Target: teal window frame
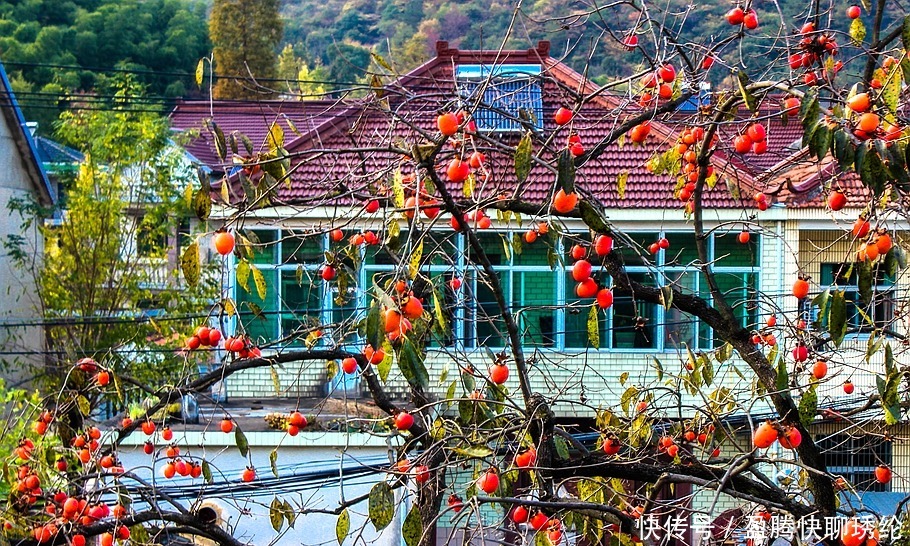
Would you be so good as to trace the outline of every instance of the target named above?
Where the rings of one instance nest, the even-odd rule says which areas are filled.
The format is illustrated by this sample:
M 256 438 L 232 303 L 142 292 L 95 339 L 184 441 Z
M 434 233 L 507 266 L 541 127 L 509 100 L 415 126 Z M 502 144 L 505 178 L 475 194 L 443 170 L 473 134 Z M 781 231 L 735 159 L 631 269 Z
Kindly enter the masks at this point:
M 594 299 L 580 301 L 574 294 L 575 284 L 571 277 L 571 259 L 551 269 L 545 244 L 558 256 L 566 256 L 563 239 L 542 236 L 533 245 L 525 246 L 521 254 L 500 249 L 525 232 L 517 230 L 487 230 L 479 233 L 499 258 L 492 268 L 500 277 L 509 310 L 518 318 L 524 345 L 543 350 L 595 350 L 662 353 L 679 351 L 686 345 L 696 349 L 713 349 L 717 343 L 711 330 L 695 318 L 682 315 L 676 319 L 688 325 L 686 339 L 673 338 L 667 320 L 674 320 L 673 313 L 656 304 L 637 303 L 635 312 L 649 319 L 642 330 L 629 330 L 631 317 L 616 315 L 627 303 L 623 294 L 617 292 L 612 309 L 600 312 L 601 344 L 596 348 L 586 346 L 585 322 Z M 457 291 L 446 289 L 444 308 L 451 323 L 445 339 L 432 341 L 430 349 L 452 346 L 469 350 L 484 347 L 500 349 L 507 343 L 505 327 L 494 319 L 499 310 L 493 300 L 474 305 L 476 294 L 493 295 L 483 290 L 481 265 L 471 263 L 465 236 L 440 229 L 439 235 L 450 239 L 443 255 L 421 270 L 431 277 L 444 276 L 441 282 L 446 285 L 455 275 L 463 280 L 462 288 Z M 321 305 L 318 315 L 321 324 L 328 325 L 343 312 L 346 319 L 356 320 L 364 316 L 368 305 L 368 292 L 362 288 L 372 286 L 374 275 L 396 276 L 396 265 L 369 257 L 378 247 L 365 246 L 361 250 L 360 267 L 354 272 L 359 288 L 342 310 L 334 303 L 332 292 L 325 290 L 326 283 L 320 278 L 321 260 L 301 264 L 284 261 L 281 242 L 271 250 L 271 264 L 260 260 L 255 265 L 266 275 L 273 275 L 275 280 L 270 288 L 276 290 L 277 309 L 263 309 L 271 325 L 273 342 L 288 331 L 283 322 L 293 317 L 292 311 L 286 311 L 282 275 L 293 275 L 302 266 L 304 275 L 318 285 Z M 685 278 L 689 292 L 704 297 L 711 305 L 713 301 L 698 268 L 682 261 L 669 261 L 676 255 L 673 246 L 649 258 L 654 264 L 627 265 L 627 271 L 644 282 L 650 280 L 656 286 L 672 285 L 674 279 Z M 748 285 L 730 288 L 743 291 L 737 296 L 744 327 L 758 319 L 754 298 L 749 297 L 749 290 L 756 290 L 761 281 L 761 237 L 753 236 L 751 265 L 725 266 L 716 264 L 711 267 L 718 277 L 735 276 L 751 281 Z M 660 231 L 656 232 L 630 232 L 631 236 L 646 239 L 666 237 L 673 241 L 689 232 Z M 735 234 L 708 234 L 709 258 L 714 261 L 721 257 L 716 245 L 719 236 L 735 238 Z M 276 238 L 294 236 L 293 231 L 274 228 L 255 228 L 273 233 Z M 613 284 L 604 270 L 595 269 L 594 274 L 605 287 Z M 321 250 L 337 250 L 325 234 L 320 239 Z M 238 306 L 245 299 L 235 281 L 233 291 Z M 484 310 L 494 316 L 489 326 L 475 319 L 484 315 Z M 364 342 L 356 336 L 343 340 L 347 345 Z M 551 286 L 549 297 L 542 295 L 541 286 Z M 245 321 L 251 320 L 248 310 L 240 309 Z M 433 301 L 425 301 L 425 307 L 432 312 Z M 579 331 L 567 332 L 570 325 Z

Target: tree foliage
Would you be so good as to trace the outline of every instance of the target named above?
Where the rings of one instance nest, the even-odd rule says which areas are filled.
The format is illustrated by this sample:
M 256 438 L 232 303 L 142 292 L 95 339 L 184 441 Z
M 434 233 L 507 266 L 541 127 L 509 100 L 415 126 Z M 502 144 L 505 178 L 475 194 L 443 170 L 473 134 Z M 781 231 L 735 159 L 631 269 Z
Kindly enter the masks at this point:
M 118 68 L 138 71 L 137 79 L 147 85 L 149 96 L 179 97 L 193 90 L 193 77 L 174 77 L 175 72 L 191 73 L 197 62 L 210 49 L 206 27 L 205 3 L 181 0 L 127 1 L 60 1 L 30 0 L 22 2 L 0 2 L 0 55 L 14 82 L 15 91 L 28 119 L 40 122 L 39 129 L 49 135 L 58 114 L 66 107 L 66 98 L 69 93 L 93 90 L 104 85 L 112 74 L 104 70 Z
M 267 81 L 266 89 L 270 86 L 277 73 L 278 51 L 282 36 L 283 24 L 278 12 L 279 4 L 278 0 L 215 0 L 209 22 L 209 32 L 214 50 L 215 71 L 223 76 L 216 82 L 214 92 L 215 98 L 263 98 L 263 88 L 257 89 L 255 81 L 259 77 Z
M 169 140 L 166 119 L 135 106 L 134 97 L 143 95 L 144 88 L 126 77 L 109 89 L 112 97 L 106 111 L 74 110 L 63 113 L 58 128 L 59 137 L 82 151 L 86 158 L 70 181 L 66 182 L 63 219 L 40 226 L 45 243 L 44 261 L 18 260 L 24 274 L 34 275 L 46 325 L 47 368 L 34 371 L 45 388 L 59 387 L 66 376 L 67 363 L 85 357 L 104 358 L 111 370 L 128 370 L 140 381 L 160 382 L 178 370 L 181 359 L 147 350 L 179 344 L 172 336 L 181 330 L 180 324 L 142 320 L 144 313 L 164 309 L 178 313 L 197 313 L 206 297 L 184 289 L 166 273 L 168 258 L 181 237 L 177 228 L 186 223 L 189 210 L 182 197 L 183 188 L 191 182 L 189 166 Z M 28 224 L 41 221 L 32 207 L 23 206 L 24 221 Z M 28 249 L 18 249 L 16 256 L 29 256 Z

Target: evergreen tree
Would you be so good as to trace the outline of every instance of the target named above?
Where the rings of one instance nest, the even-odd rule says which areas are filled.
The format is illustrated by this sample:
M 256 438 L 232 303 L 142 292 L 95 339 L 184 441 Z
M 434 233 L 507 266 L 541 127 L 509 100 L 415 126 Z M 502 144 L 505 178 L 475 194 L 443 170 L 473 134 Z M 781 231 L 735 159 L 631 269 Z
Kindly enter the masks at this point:
M 277 72 L 278 48 L 282 38 L 283 26 L 279 13 L 279 0 L 215 0 L 209 24 L 209 34 L 214 48 L 215 68 L 216 74 L 220 74 L 214 89 L 215 98 L 224 99 L 260 98 L 273 94 L 267 87 L 271 87 Z

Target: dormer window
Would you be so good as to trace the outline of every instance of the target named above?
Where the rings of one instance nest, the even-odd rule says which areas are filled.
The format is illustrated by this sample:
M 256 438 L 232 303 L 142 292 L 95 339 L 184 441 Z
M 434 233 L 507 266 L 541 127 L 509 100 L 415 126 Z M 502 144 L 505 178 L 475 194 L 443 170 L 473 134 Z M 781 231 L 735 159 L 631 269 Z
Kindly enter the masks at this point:
M 455 75 L 458 94 L 474 112 L 474 117 L 479 131 L 502 133 L 522 132 L 529 129 L 539 130 L 543 128 L 543 109 L 541 75 L 541 66 L 534 64 L 522 64 L 520 65 L 460 65 L 456 67 Z

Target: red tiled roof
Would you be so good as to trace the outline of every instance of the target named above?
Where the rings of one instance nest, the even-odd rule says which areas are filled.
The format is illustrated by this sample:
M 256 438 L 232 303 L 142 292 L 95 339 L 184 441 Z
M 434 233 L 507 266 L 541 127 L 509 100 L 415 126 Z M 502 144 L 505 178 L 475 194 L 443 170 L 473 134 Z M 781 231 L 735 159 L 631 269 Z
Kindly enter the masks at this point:
M 340 150 L 354 146 L 363 149 L 386 146 L 388 142 L 422 143 L 435 133 L 435 119 L 438 112 L 450 109 L 454 96 L 453 65 L 478 63 L 543 64 L 544 136 L 556 130 L 552 117 L 557 108 L 570 104 L 571 91 L 593 92 L 596 87 L 565 65 L 548 57 L 548 48 L 542 44 L 535 49 L 515 51 L 457 51 L 441 46 L 437 57 L 388 87 L 404 91 L 390 97 L 393 112 L 405 111 L 410 125 L 368 104 L 352 106 L 338 118 L 332 118 L 287 146 L 291 154 L 300 154 L 289 184 L 278 187 L 278 201 L 285 202 L 318 201 L 328 195 L 362 188 L 382 177 L 382 169 L 397 163 L 385 154 L 371 152 L 327 154 L 316 161 L 308 150 Z M 654 152 L 663 150 L 676 139 L 676 130 L 655 121 L 648 144 L 643 147 L 630 144 L 609 146 L 599 158 L 589 161 L 578 173 L 577 184 L 580 190 L 597 196 L 606 207 L 681 208 L 682 204 L 671 195 L 676 182 L 667 176 L 657 176 L 645 171 L 645 164 Z M 484 183 L 478 185 L 478 193 L 486 197 L 517 192 L 523 201 L 548 203 L 556 176 L 540 164 L 533 168 L 527 182 L 516 190 L 512 158 L 478 138 L 476 143 L 487 155 L 490 175 Z M 614 125 L 641 112 L 618 97 L 603 94 L 577 112 L 572 128 L 586 146 L 591 147 L 606 136 Z M 706 194 L 706 205 L 712 207 L 739 207 L 743 203 L 733 199 L 723 181 Z M 721 154 L 714 160 L 723 178 L 729 177 L 748 187 L 752 177 L 727 163 Z M 549 163 L 565 145 L 570 129 L 562 128 L 539 158 Z M 624 197 L 619 198 L 617 182 L 622 172 L 629 174 Z M 498 138 L 504 144 L 517 144 L 518 135 L 503 135 Z M 453 153 L 444 152 L 438 170 L 442 172 Z M 460 184 L 449 189 L 460 196 L 462 188 Z M 537 139 L 534 151 L 540 152 L 540 143 Z
M 171 129 L 191 135 L 191 140 L 183 147 L 204 165 L 221 172 L 225 166 L 216 154 L 213 137 L 205 125 L 205 120 L 213 119 L 227 138 L 233 132 L 246 135 L 256 147 L 263 147 L 271 123 L 279 121 L 289 142 L 295 135 L 285 119 L 289 119 L 300 132 L 309 131 L 333 114 L 337 102 L 328 100 L 290 101 L 179 101 L 170 115 Z M 240 153 L 245 154 L 243 146 L 238 142 Z M 225 163 L 231 165 L 229 156 Z M 257 148 L 254 152 L 265 151 Z
M 828 188 L 840 189 L 847 198 L 847 207 L 864 207 L 871 197 L 871 192 L 864 186 L 856 173 L 842 171 L 829 153 L 821 160 L 810 157 L 807 150 L 803 149 L 791 155 L 769 169 L 756 179 L 756 183 L 776 201 L 786 203 L 788 207 L 801 208 L 825 208 Z
M 408 152 L 413 145 L 427 143 L 436 135 L 435 118 L 439 112 L 456 108 L 453 69 L 457 64 L 541 64 L 543 74 L 544 128 L 541 138 L 558 130 L 551 118 L 558 107 L 571 105 L 573 92 L 594 93 L 595 86 L 569 67 L 549 57 L 549 45 L 545 42 L 529 50 L 483 51 L 459 51 L 442 42 L 437 47 L 437 57 L 387 85 L 383 103 L 372 96 L 353 101 L 330 101 L 245 103 L 213 103 L 214 116 L 224 132 L 242 131 L 260 146 L 271 122 L 286 114 L 303 133 L 297 138 L 285 126 L 286 148 L 292 155 L 290 181 L 276 185 L 273 203 L 350 202 L 351 193 L 358 200 L 388 185 L 392 172 L 400 163 L 406 174 L 412 163 L 383 150 L 391 142 Z M 613 144 L 578 171 L 578 190 L 596 195 L 606 207 L 679 209 L 683 205 L 671 195 L 676 182 L 665 175 L 652 175 L 644 167 L 651 155 L 674 144 L 683 118 L 680 113 L 668 117 L 668 123 L 653 121 L 651 137 L 645 146 Z M 769 152 L 761 156 L 733 154 L 728 145 L 743 124 L 724 125 L 720 131 L 721 148 L 711 160 L 721 178 L 717 186 L 705 194 L 705 206 L 720 208 L 751 206 L 750 198 L 755 189 L 768 189 L 780 181 L 769 174 L 753 179 L 756 175 L 795 166 L 793 143 L 801 139 L 802 127 L 794 116 L 783 126 L 776 99 L 767 99 L 757 116 L 767 127 Z M 493 136 L 487 142 L 482 134 L 460 151 L 469 154 L 474 144 L 488 155 L 489 177 L 477 185 L 477 194 L 485 198 L 515 194 L 526 202 L 548 203 L 556 176 L 543 165 L 535 165 L 526 183 L 516 189 L 512 156 L 500 146 L 517 144 L 518 134 Z M 587 148 L 593 146 L 607 135 L 612 127 L 642 111 L 624 97 L 600 93 L 576 114 L 572 127 Z M 209 103 L 180 103 L 171 116 L 176 128 L 201 127 L 201 119 L 209 115 Z M 560 128 L 550 143 L 535 138 L 535 152 L 549 165 L 565 146 L 570 128 Z M 203 137 L 192 142 L 189 151 L 208 164 L 217 164 L 208 133 L 203 129 Z M 810 199 L 813 177 L 796 192 L 777 191 L 780 199 L 795 199 L 807 206 L 823 205 L 823 199 Z M 444 181 L 445 165 L 456 152 L 443 150 L 438 168 Z M 622 173 L 628 173 L 624 198 L 619 196 L 617 181 Z M 746 200 L 734 200 L 725 184 L 735 184 Z M 450 191 L 461 196 L 462 184 L 451 184 Z M 799 179 L 812 173 L 800 171 L 789 174 Z M 752 117 L 743 109 L 739 119 Z

